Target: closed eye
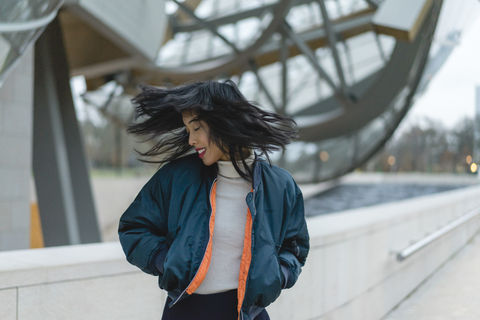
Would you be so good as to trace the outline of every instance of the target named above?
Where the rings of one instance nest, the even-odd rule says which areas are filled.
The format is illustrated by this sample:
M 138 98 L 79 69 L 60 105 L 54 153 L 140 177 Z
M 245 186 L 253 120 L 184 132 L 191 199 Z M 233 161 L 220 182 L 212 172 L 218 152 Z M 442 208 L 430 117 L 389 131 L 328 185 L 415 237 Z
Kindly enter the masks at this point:
M 196 131 L 200 129 L 200 127 L 199 127 L 195 129 L 193 130 Z

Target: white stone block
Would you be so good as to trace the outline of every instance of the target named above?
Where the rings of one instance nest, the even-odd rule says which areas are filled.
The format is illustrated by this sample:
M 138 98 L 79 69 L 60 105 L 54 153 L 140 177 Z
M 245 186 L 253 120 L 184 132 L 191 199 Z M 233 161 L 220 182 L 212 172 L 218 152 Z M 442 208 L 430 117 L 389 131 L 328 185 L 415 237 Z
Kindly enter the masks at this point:
M 31 105 L 34 103 L 31 101 L 22 101 L 19 97 L 15 96 L 15 100 L 5 106 L 5 112 L 4 116 L 8 119 L 4 124 L 4 131 L 7 133 L 14 133 L 20 135 L 20 137 L 24 137 L 31 132 L 32 121 L 33 113 L 33 108 L 28 109 L 23 107 L 26 103 Z M 31 92 L 23 92 L 22 95 L 32 95 L 33 91 Z
M 322 262 L 323 256 L 322 249 L 314 249 L 309 254 L 307 262 L 303 268 L 298 280 L 294 287 L 290 289 L 283 290 L 280 296 L 267 310 L 271 319 L 281 320 L 304 319 L 311 319 L 323 313 L 322 308 L 322 299 L 324 295 L 322 276 L 323 278 Z
M 16 250 L 27 249 L 30 247 L 29 228 L 23 228 L 13 229 L 5 231 L 0 234 L 2 245 L 0 251 L 9 250 Z
M 12 195 L 12 191 L 9 178 L 12 178 L 12 174 L 10 173 L 8 169 L 5 169 L 0 167 L 0 201 L 11 200 Z
M 15 82 L 13 79 L 15 74 L 18 70 L 14 70 L 7 78 L 4 82 L 2 86 L 0 88 L 0 109 L 3 109 L 5 105 L 6 105 L 12 101 Z
M 307 258 L 307 263 L 305 267 L 304 273 L 301 277 L 298 290 L 302 292 L 308 292 L 307 296 L 303 293 L 303 297 L 309 304 L 307 308 L 308 312 L 308 317 L 305 319 L 312 319 L 324 313 L 325 296 L 327 295 L 325 288 L 325 275 L 324 268 L 325 264 L 324 257 L 325 259 L 324 249 L 320 248 L 314 248 L 312 251 L 312 255 Z M 303 283 L 308 284 L 304 290 Z
M 11 259 L 5 258 L 6 253 L 7 254 L 11 252 L 8 251 L 4 252 L 0 252 L 0 289 L 10 288 L 15 287 L 41 283 L 45 283 L 47 279 L 46 274 L 46 270 L 42 266 L 29 263 L 22 262 Z
M 12 226 L 12 205 L 11 201 L 1 201 L 0 204 L 0 222 L 1 220 L 0 227 L 0 234 L 6 231 L 11 230 Z
M 11 287 L 21 285 L 34 285 L 40 283 L 62 281 L 130 273 L 141 273 L 139 269 L 129 264 L 126 260 L 119 243 L 110 243 L 92 244 L 73 246 L 55 247 L 39 249 L 0 252 L 0 287 Z
M 3 168 L 7 167 L 11 167 L 14 163 L 15 155 L 14 149 L 14 145 L 12 141 L 8 136 L 4 135 L 0 135 L 0 144 L 1 150 L 3 150 L 4 151 L 0 153 L 0 164 Z
M 86 319 L 93 320 L 103 320 L 108 319 L 123 320 L 139 319 L 146 320 L 157 320 L 161 318 L 166 294 L 158 288 L 155 277 L 139 273 L 135 274 L 102 277 L 85 280 L 54 283 L 23 288 L 19 288 L 19 297 L 18 314 L 20 320 L 57 319 L 82 320 Z
M 29 196 L 28 181 L 25 177 L 29 174 L 30 170 L 26 173 L 24 168 L 13 168 L 6 168 L 0 167 L 0 201 L 28 200 Z
M 1 102 L 3 97 L 1 87 L 0 89 L 0 137 L 1 137 L 3 133 L 4 121 L 5 121 L 4 117 L 3 113 L 4 115 L 3 107 L 3 103 Z
M 16 201 L 12 203 L 11 211 L 12 215 L 12 228 L 16 230 L 25 230 L 27 233 L 27 238 L 29 241 L 30 223 L 30 205 L 27 201 L 19 202 L 21 201 Z
M 351 259 L 355 248 L 352 241 L 345 241 L 330 245 L 324 248 L 324 280 L 325 294 L 324 312 L 328 312 L 333 309 L 345 303 L 349 300 L 349 291 L 350 293 L 352 288 L 353 274 L 352 269 L 354 266 Z
M 9 289 L 7 290 L 0 290 L 0 319 L 5 320 L 18 320 L 16 312 L 17 310 L 17 289 Z

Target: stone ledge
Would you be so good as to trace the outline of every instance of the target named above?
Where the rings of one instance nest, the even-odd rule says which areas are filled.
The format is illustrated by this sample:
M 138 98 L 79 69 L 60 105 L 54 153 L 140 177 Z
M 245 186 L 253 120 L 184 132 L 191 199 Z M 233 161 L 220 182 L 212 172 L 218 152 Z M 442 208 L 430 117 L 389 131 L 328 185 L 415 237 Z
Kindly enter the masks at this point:
M 141 271 L 127 262 L 119 242 L 104 243 L 66 246 L 36 249 L 0 252 L 0 289 L 27 286 L 55 282 L 121 274 Z
M 480 186 L 473 186 L 471 187 L 458 189 L 450 191 L 382 204 L 344 211 L 333 214 L 324 215 L 308 218 L 308 224 L 309 232 L 312 239 L 311 247 L 320 246 L 359 236 L 364 233 L 371 232 L 387 226 L 397 224 L 414 218 L 420 213 L 426 213 L 444 210 L 448 210 L 451 217 L 458 217 L 479 206 L 480 201 L 473 201 L 480 193 Z M 452 214 L 451 210 L 455 210 Z

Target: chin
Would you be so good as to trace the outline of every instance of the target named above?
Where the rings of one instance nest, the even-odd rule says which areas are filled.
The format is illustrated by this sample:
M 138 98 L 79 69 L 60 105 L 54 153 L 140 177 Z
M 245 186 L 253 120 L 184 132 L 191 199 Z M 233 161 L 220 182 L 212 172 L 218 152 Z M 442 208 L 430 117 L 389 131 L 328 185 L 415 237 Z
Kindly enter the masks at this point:
M 209 166 L 215 163 L 216 162 L 212 162 L 207 159 L 202 159 L 203 163 L 207 166 Z

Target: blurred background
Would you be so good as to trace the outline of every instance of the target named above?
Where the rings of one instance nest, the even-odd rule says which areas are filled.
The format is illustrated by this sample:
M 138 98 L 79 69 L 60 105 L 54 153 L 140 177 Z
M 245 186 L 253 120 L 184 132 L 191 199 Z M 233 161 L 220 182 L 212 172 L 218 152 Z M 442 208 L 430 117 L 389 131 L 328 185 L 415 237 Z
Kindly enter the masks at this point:
M 220 0 L 146 1 L 139 6 L 129 2 L 59 1 L 3 1 L 0 30 L 2 68 L 0 74 L 2 113 L 3 205 L 15 208 L 1 211 L 9 219 L 23 215 L 24 225 L 5 229 L 0 238 L 0 246 L 3 250 L 45 245 L 43 234 L 48 234 L 47 245 L 115 240 L 118 217 L 158 166 L 141 162 L 135 151 L 149 149 L 149 143 L 141 143 L 141 137 L 128 136 L 124 130 L 134 117 L 131 101 L 141 83 L 167 87 L 204 79 L 233 80 L 248 99 L 257 103 L 263 108 L 293 117 L 299 126 L 299 138 L 284 152 L 271 155 L 274 163 L 287 169 L 300 184 L 312 184 L 336 180 L 348 173 L 420 173 L 466 175 L 477 175 L 479 128 L 478 121 L 480 73 L 478 61 L 480 24 L 478 2 L 473 0 L 417 1 L 410 3 L 371 0 L 279 1 L 226 1 Z M 18 197 L 29 200 L 18 201 L 8 193 L 12 191 L 11 181 L 20 178 Z M 27 243 L 35 238 L 38 244 Z
M 125 128 L 135 119 L 131 102 L 141 84 L 169 87 L 206 79 L 223 80 L 232 79 L 248 99 L 269 110 L 291 116 L 298 124 L 298 138 L 285 151 L 272 154 L 273 163 L 289 171 L 300 185 L 305 196 L 306 214 L 314 231 L 316 218 L 326 224 L 356 210 L 377 210 L 377 206 L 417 198 L 433 204 L 431 197 L 453 195 L 457 204 L 444 205 L 453 209 L 444 214 L 429 207 L 428 214 L 439 214 L 434 223 L 419 214 L 414 236 L 402 232 L 402 247 L 415 243 L 476 207 L 475 201 L 462 198 L 457 194 L 471 194 L 472 199 L 478 198 L 478 165 L 480 161 L 480 3 L 476 0 L 147 0 L 140 1 L 48 0 L 0 0 L 0 251 L 117 241 L 118 218 L 159 166 L 142 162 L 134 150 L 147 150 L 150 145 L 137 137 L 126 135 Z M 352 296 L 341 298 L 330 306 L 324 301 L 322 311 L 311 309 L 310 317 L 324 315 L 353 299 L 355 290 L 347 290 Z M 415 283 L 420 283 L 434 269 L 430 269 Z
M 407 58 L 401 51 L 394 52 L 397 39 L 390 34 L 375 33 L 371 24 L 376 6 L 368 1 L 326 1 L 325 9 L 332 28 L 337 25 L 329 39 L 328 31 L 323 30 L 323 17 L 317 1 L 291 4 L 280 31 L 276 30 L 263 45 L 257 44 L 270 22 L 274 2 L 227 2 L 203 1 L 190 13 L 198 15 L 189 24 L 196 24 L 195 28 L 172 27 L 172 21 L 180 20 L 185 11 L 174 2 L 166 1 L 165 10 L 170 22 L 167 26 L 168 37 L 164 39 L 151 74 L 136 75 L 135 69 L 98 71 L 72 77 L 71 83 L 90 168 L 95 169 L 114 169 L 118 173 L 145 169 L 133 151 L 136 138 L 125 135 L 124 126 L 133 118 L 130 100 L 137 84 L 143 82 L 163 86 L 177 85 L 189 81 L 211 78 L 220 80 L 230 78 L 234 80 L 248 99 L 257 102 L 264 108 L 292 115 L 300 125 L 299 141 L 292 144 L 286 153 L 273 155 L 276 163 L 286 168 L 301 182 L 318 182 L 334 178 L 356 169 L 366 171 L 475 173 L 472 158 L 475 110 L 475 87 L 478 82 L 478 64 L 474 63 L 478 45 L 475 40 L 478 29 L 478 4 L 473 1 L 459 5 L 446 0 L 434 33 L 427 48 L 404 48 L 418 60 L 422 54 L 423 62 L 412 69 L 418 79 L 402 79 L 378 89 L 382 73 L 390 72 L 407 77 Z M 215 32 L 201 23 L 198 17 L 211 21 Z M 296 41 L 310 45 L 303 51 L 296 46 Z M 247 50 L 255 45 L 260 48 L 255 52 Z M 314 53 L 318 64 L 308 59 Z M 225 59 L 232 59 L 235 63 L 225 63 Z M 284 32 L 285 26 L 290 26 L 292 30 Z M 78 66 L 74 73 L 83 73 Z M 216 16 L 224 18 L 219 21 L 213 20 Z M 355 104 L 355 110 L 348 109 Z

